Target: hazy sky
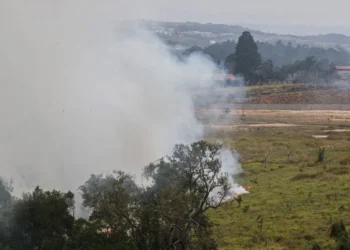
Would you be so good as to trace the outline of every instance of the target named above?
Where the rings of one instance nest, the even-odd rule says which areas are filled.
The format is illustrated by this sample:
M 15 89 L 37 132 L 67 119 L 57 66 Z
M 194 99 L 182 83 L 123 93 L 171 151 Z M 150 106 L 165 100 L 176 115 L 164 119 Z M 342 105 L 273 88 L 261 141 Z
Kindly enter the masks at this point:
M 73 1 L 61 0 L 59 6 L 56 1 L 42 0 L 35 0 L 35 4 L 41 3 L 44 5 L 50 5 L 53 13 L 56 8 L 64 8 L 68 11 L 76 11 L 78 16 L 80 12 L 92 12 L 96 15 L 95 9 L 103 9 L 103 13 L 99 15 L 107 15 L 112 18 L 129 19 L 148 19 L 168 21 L 189 21 L 234 24 L 250 24 L 250 27 L 255 27 L 267 31 L 283 33 L 321 33 L 328 32 L 345 33 L 350 34 L 349 1 L 343 0 L 326 1 L 314 0 L 252 0 L 248 1 L 228 0 L 174 0 L 170 1 L 160 0 L 79 0 Z M 28 6 L 34 4 L 23 0 L 11 0 L 11 2 L 18 2 Z M 3 4 L 10 0 L 0 0 L 0 9 Z M 302 27 L 294 27 L 297 25 L 305 25 Z
M 188 0 L 166 1 L 157 0 L 153 1 L 158 7 L 153 8 L 160 11 L 152 14 L 162 19 L 183 20 L 195 20 L 203 22 L 222 22 L 229 23 L 233 22 L 268 23 L 278 23 L 301 24 L 314 25 L 345 25 L 350 26 L 350 20 L 348 11 L 350 3 L 345 0 L 326 1 L 314 0 L 295 0 L 291 1 L 275 0 L 252 0 L 248 1 L 226 0 L 218 0 L 214 1 L 202 0 Z
M 291 1 L 279 0 L 252 0 L 248 1 L 228 0 L 178 0 L 174 1 L 154 0 L 133 0 L 129 1 L 119 0 L 118 5 L 122 6 L 128 10 L 124 14 L 130 18 L 139 18 L 154 19 L 172 21 L 190 21 L 220 23 L 237 24 L 254 24 L 263 29 L 271 29 L 272 32 L 290 32 L 284 28 L 289 28 L 291 33 L 314 33 L 333 32 L 350 33 L 350 24 L 349 11 L 350 5 L 349 1 L 343 0 L 326 1 L 314 0 L 295 0 Z M 113 5 L 117 1 L 109 1 Z M 313 26 L 311 28 L 304 26 Z

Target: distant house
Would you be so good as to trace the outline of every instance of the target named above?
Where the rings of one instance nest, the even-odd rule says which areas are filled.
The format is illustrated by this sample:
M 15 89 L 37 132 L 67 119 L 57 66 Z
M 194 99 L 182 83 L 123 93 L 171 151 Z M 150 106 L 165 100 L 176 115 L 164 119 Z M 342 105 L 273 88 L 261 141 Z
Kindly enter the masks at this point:
M 350 83 L 350 66 L 335 66 L 336 71 L 339 77 L 341 82 L 345 82 Z
M 214 81 L 218 83 L 223 86 L 234 85 L 234 81 L 236 80 L 235 76 L 232 74 L 216 74 L 214 77 Z

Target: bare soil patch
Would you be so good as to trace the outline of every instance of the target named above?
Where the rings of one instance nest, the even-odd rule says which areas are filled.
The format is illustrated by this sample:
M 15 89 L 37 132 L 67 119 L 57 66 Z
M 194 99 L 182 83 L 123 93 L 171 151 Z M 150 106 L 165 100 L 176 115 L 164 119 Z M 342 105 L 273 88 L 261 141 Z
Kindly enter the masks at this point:
M 332 130 L 324 130 L 324 132 L 330 132 L 341 133 L 350 132 L 350 129 L 334 129 Z
M 329 135 L 312 135 L 313 138 L 318 139 L 324 139 L 329 137 Z
M 249 127 L 292 127 L 299 126 L 301 125 L 293 124 L 275 123 L 257 123 L 253 124 L 245 124 L 237 125 L 239 124 L 231 125 L 219 125 L 211 124 L 207 126 L 210 128 L 212 128 L 226 130 L 240 130 Z

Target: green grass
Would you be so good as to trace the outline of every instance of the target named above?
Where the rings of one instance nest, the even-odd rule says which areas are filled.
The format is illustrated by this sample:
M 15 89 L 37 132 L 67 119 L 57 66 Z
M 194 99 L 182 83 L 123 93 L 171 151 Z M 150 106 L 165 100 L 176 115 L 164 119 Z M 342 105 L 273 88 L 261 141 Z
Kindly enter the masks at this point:
M 346 226 L 350 227 L 350 133 L 339 133 L 326 139 L 315 139 L 310 136 L 319 132 L 324 128 L 316 126 L 294 128 L 266 128 L 235 132 L 219 132 L 208 136 L 208 140 L 221 140 L 228 146 L 237 150 L 241 157 L 244 172 L 236 181 L 242 184 L 253 186 L 249 194 L 243 196 L 243 202 L 239 208 L 237 202 L 226 202 L 221 209 L 209 211 L 210 217 L 215 224 L 214 234 L 221 250 L 236 249 L 311 249 L 314 243 L 318 243 L 325 249 L 334 249 L 335 241 L 330 239 L 328 230 L 332 222 L 343 220 Z M 322 146 L 326 146 L 325 159 L 323 163 L 317 163 L 317 151 Z M 263 164 L 266 153 L 267 157 L 267 167 Z M 288 151 L 290 155 L 288 160 Z

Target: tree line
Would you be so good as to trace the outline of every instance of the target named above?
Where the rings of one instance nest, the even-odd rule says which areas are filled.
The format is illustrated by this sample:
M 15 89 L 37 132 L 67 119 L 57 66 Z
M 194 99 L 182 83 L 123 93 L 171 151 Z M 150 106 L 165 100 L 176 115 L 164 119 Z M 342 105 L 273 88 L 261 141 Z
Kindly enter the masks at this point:
M 291 43 L 284 44 L 279 40 L 275 45 L 262 42 L 255 42 L 253 36 L 245 30 L 239 38 L 238 42 L 228 41 L 211 45 L 203 49 L 196 46 L 190 48 L 184 51 L 181 56 L 187 56 L 195 52 L 200 52 L 210 57 L 220 67 L 225 69 L 230 73 L 242 75 L 248 83 L 254 84 L 272 81 L 285 81 L 309 83 L 310 82 L 327 82 L 336 77 L 335 70 L 335 65 L 346 65 L 350 57 L 349 52 L 342 48 L 327 48 L 309 47 L 305 45 L 298 45 L 294 48 Z
M 76 206 L 73 192 L 64 193 L 56 190 L 46 191 L 37 186 L 33 192 L 23 194 L 22 198 L 14 198 L 11 194 L 12 190 L 11 184 L 2 179 L 0 181 L 0 249 L 12 250 L 23 249 L 46 249 L 50 250 L 75 249 L 123 249 L 127 250 L 184 249 L 212 250 L 217 249 L 216 243 L 212 236 L 212 225 L 205 212 L 209 209 L 216 209 L 230 194 L 230 177 L 221 171 L 221 162 L 219 156 L 221 148 L 220 144 L 212 144 L 202 141 L 187 145 L 179 144 L 174 147 L 173 154 L 148 165 L 143 171 L 143 175 L 151 184 L 145 187 L 138 185 L 132 176 L 124 172 L 116 171 L 109 175 L 92 175 L 79 189 L 83 199 L 83 206 L 91 211 L 88 219 L 75 218 L 74 212 Z

